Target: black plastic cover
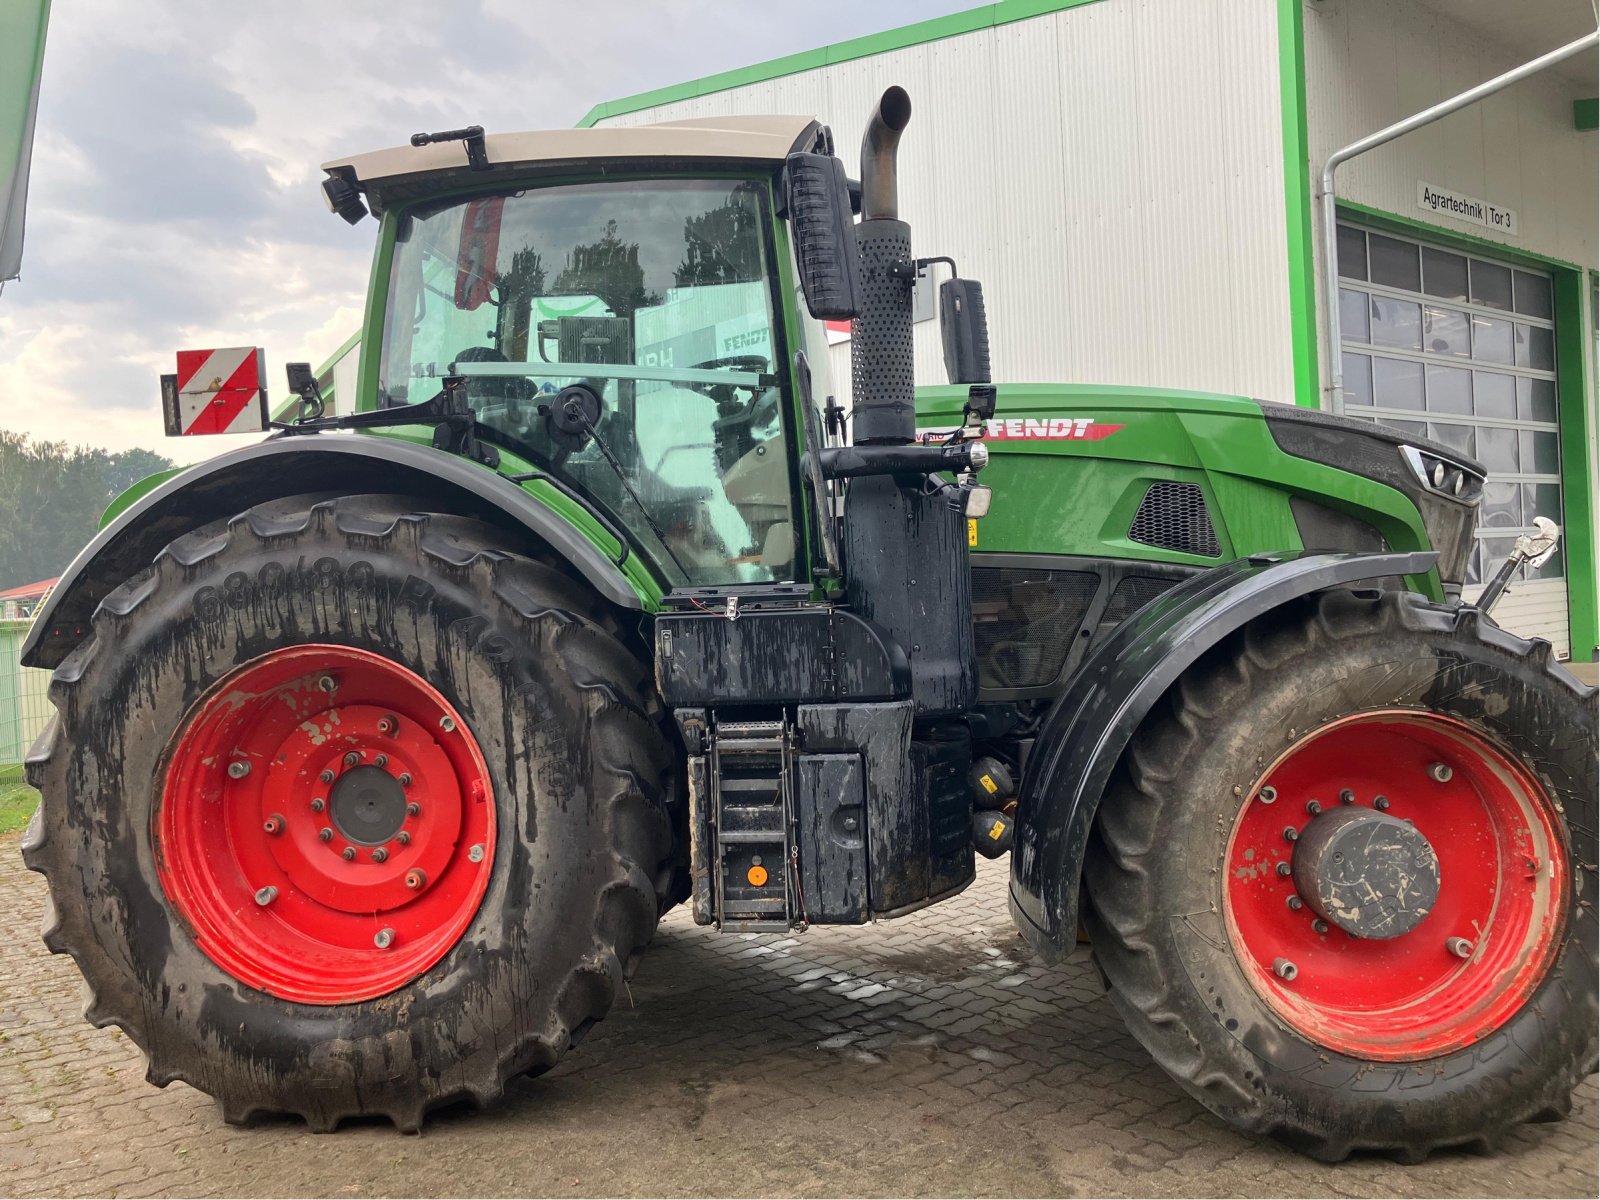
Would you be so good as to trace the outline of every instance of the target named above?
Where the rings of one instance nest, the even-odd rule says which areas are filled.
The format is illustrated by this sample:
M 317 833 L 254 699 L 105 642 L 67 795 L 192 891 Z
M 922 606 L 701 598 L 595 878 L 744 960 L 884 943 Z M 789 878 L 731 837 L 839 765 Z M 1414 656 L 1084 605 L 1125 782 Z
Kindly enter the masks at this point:
M 793 153 L 785 161 L 785 208 L 790 222 L 801 285 L 812 317 L 824 320 L 852 319 L 861 311 L 861 287 L 850 191 L 841 161 L 829 154 Z

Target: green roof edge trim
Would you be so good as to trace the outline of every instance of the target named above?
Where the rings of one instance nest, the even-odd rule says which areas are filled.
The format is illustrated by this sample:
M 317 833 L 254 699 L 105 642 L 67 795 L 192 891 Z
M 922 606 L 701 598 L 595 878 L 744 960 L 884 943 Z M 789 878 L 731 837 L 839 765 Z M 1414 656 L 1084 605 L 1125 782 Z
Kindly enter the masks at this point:
M 590 127 L 607 118 L 836 64 L 1099 2 L 1095 0 L 1002 0 L 994 3 L 863 36 L 634 95 L 596 104 L 578 123 L 579 128 Z
M 1278 0 L 1278 39 L 1286 217 L 1290 340 L 1292 355 L 1295 405 L 1315 409 L 1322 407 L 1310 172 L 1306 98 L 1306 81 L 1301 0 Z

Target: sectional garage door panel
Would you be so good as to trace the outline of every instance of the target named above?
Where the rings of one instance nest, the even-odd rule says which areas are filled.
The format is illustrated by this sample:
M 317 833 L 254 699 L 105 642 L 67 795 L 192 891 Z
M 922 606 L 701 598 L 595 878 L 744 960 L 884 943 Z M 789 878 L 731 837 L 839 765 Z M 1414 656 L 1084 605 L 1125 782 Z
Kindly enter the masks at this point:
M 1563 522 L 1552 281 L 1547 274 L 1350 224 L 1340 225 L 1338 251 L 1346 412 L 1451 446 L 1483 463 L 1489 472 L 1464 598 L 1474 599 L 1539 515 Z M 1537 570 L 1524 570 L 1496 611 L 1496 620 L 1521 635 L 1548 638 L 1566 657 L 1568 622 L 1564 559 L 1561 553 Z

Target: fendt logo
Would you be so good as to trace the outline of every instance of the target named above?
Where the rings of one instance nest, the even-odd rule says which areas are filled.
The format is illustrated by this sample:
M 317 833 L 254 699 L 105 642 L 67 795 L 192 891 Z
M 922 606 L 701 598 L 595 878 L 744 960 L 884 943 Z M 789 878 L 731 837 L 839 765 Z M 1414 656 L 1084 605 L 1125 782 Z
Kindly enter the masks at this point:
M 1101 440 L 1123 429 L 1125 425 L 1099 422 L 1092 418 L 995 418 L 985 421 L 984 441 L 1033 440 Z M 941 440 L 957 430 L 957 426 L 918 429 L 918 440 L 925 443 Z

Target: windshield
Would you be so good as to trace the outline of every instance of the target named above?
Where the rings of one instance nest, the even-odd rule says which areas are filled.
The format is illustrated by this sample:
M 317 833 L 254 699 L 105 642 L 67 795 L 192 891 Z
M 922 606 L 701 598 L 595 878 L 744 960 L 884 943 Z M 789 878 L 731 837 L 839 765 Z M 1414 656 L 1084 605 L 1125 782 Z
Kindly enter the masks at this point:
M 437 393 L 439 376 L 462 375 L 478 419 L 494 436 L 603 506 L 676 585 L 794 580 L 797 543 L 774 332 L 766 186 L 754 181 L 656 180 L 545 187 L 424 206 L 401 217 L 392 268 L 379 385 L 379 405 L 417 403 Z M 578 383 L 599 397 L 598 411 L 576 425 L 551 409 L 557 394 Z

